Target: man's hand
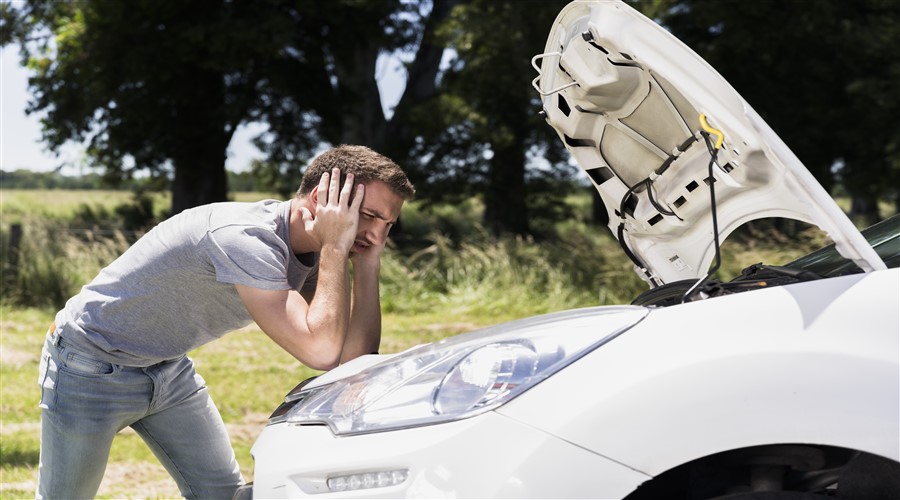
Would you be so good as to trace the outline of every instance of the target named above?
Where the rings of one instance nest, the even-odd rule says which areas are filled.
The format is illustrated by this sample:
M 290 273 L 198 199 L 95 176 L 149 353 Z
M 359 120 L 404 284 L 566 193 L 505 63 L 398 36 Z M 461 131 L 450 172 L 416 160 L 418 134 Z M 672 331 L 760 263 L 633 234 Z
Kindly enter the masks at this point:
M 355 270 L 374 267 L 377 271 L 380 265 L 380 258 L 385 247 L 386 240 L 378 244 L 373 244 L 367 247 L 364 251 L 351 253 L 350 258 L 351 261 Z
M 316 206 L 316 213 L 314 217 L 306 207 L 301 209 L 302 217 L 307 234 L 318 242 L 324 252 L 332 250 L 348 257 L 353 246 L 358 228 L 360 207 L 364 196 L 364 185 L 360 184 L 356 186 L 356 195 L 352 196 L 354 183 L 352 174 L 348 174 L 344 186 L 340 189 L 340 169 L 333 169 L 332 174 L 324 173 L 316 190 L 317 201 Z

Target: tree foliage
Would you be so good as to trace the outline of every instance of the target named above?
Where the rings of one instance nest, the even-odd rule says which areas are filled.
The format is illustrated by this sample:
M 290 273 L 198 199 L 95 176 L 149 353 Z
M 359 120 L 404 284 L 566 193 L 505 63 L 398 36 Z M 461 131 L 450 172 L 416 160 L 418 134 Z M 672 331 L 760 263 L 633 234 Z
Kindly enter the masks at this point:
M 89 155 L 95 164 L 104 168 L 107 179 L 115 181 L 128 178 L 133 170 L 148 169 L 156 176 L 172 175 L 173 208 L 176 212 L 193 205 L 226 199 L 227 184 L 224 166 L 226 148 L 237 126 L 259 102 L 255 87 L 277 40 L 268 25 L 279 20 L 246 2 L 178 2 L 98 0 L 67 2 L 34 0 L 17 11 L 23 51 L 32 73 L 29 82 L 33 97 L 27 111 L 43 113 L 43 140 L 55 151 L 67 141 L 87 142 Z M 245 29 L 250 23 L 259 27 L 259 31 Z
M 104 168 L 107 181 L 125 181 L 137 170 L 148 169 L 158 181 L 171 181 L 174 212 L 199 204 L 226 199 L 229 181 L 224 166 L 228 144 L 239 125 L 258 121 L 268 128 L 254 141 L 267 156 L 250 167 L 258 187 L 292 193 L 306 162 L 324 146 L 342 143 L 366 144 L 407 167 L 424 201 L 453 201 L 476 195 L 484 199 L 485 221 L 493 233 L 532 234 L 542 218 L 562 218 L 559 186 L 572 172 L 560 142 L 539 116 L 540 103 L 530 83 L 534 76 L 530 58 L 543 50 L 548 30 L 566 0 L 210 0 L 202 3 L 177 0 L 81 0 L 77 2 L 29 0 L 23 4 L 0 3 L 0 45 L 18 43 L 31 70 L 29 111 L 43 116 L 44 141 L 56 151 L 67 141 L 87 141 L 93 163 Z M 813 9 L 806 0 L 743 2 L 736 0 L 636 0 L 629 2 L 669 28 L 721 72 L 773 126 L 827 188 L 838 179 L 853 196 L 857 210 L 872 209 L 875 199 L 896 194 L 900 178 L 900 98 L 893 88 L 900 73 L 895 47 L 900 46 L 900 3 L 892 0 L 820 0 Z M 405 61 L 406 85 L 397 105 L 384 112 L 377 79 L 379 57 L 395 54 Z
M 267 159 L 252 164 L 253 173 L 269 181 L 274 189 L 285 193 L 296 188 L 298 167 L 306 162 L 325 144 L 351 143 L 369 146 L 404 164 L 416 136 L 410 117 L 415 114 L 415 109 L 435 96 L 437 76 L 444 46 L 433 37 L 437 26 L 448 14 L 457 0 L 435 0 L 425 3 L 390 0 L 312 2 L 297 0 L 287 10 L 294 23 L 294 34 L 275 59 L 276 71 L 258 90 L 267 97 L 252 118 L 268 124 L 268 132 L 257 138 L 255 144 L 267 154 Z M 405 90 L 394 108 L 385 113 L 376 76 L 380 56 L 399 53 L 407 60 Z
M 56 172 L 39 172 L 22 169 L 12 171 L 0 170 L 0 184 L 5 189 L 69 189 L 76 190 L 83 189 L 87 190 L 94 189 L 99 189 L 103 187 L 101 176 L 93 173 L 80 176 L 66 176 Z
M 0 43 L 20 42 L 24 58 L 32 71 L 29 83 L 33 98 L 27 111 L 42 113 L 44 141 L 55 151 L 67 141 L 88 141 L 90 154 L 111 180 L 126 178 L 135 170 L 149 169 L 157 176 L 172 176 L 173 211 L 227 198 L 227 179 L 224 166 L 228 144 L 240 123 L 265 121 L 270 129 L 259 142 L 275 162 L 289 163 L 297 180 L 300 168 L 322 142 L 350 142 L 379 147 L 380 135 L 392 130 L 382 113 L 374 69 L 378 54 L 417 45 L 428 21 L 417 5 L 399 0 L 338 0 L 327 2 L 286 0 L 183 2 L 179 0 L 86 0 L 78 2 L 31 0 L 19 8 L 3 4 L 4 29 Z M 412 83 L 436 74 L 439 58 L 409 75 Z M 435 0 L 432 13 L 441 13 L 449 2 Z M 426 42 L 418 44 L 420 53 L 434 50 Z
M 853 197 L 854 215 L 869 219 L 877 218 L 877 199 L 897 196 L 900 174 L 900 96 L 895 88 L 900 75 L 900 3 L 890 0 L 819 0 L 813 3 L 803 0 L 745 2 L 738 0 L 673 0 L 662 15 L 661 22 L 715 67 L 772 126 L 827 189 L 839 180 Z
M 572 172 L 566 168 L 564 149 L 555 134 L 539 115 L 541 104 L 530 82 L 536 75 L 530 63 L 532 57 L 543 51 L 550 25 L 566 1 L 523 2 L 511 0 L 471 0 L 458 6 L 441 28 L 440 35 L 456 53 L 441 82 L 441 94 L 420 120 L 422 137 L 416 154 L 423 159 L 423 177 L 431 200 L 453 199 L 478 193 L 483 195 L 486 225 L 495 234 L 506 232 L 523 235 L 532 233 L 530 222 L 542 216 L 552 215 L 565 193 L 546 189 L 555 180 Z
M 549 159 L 545 171 L 554 172 L 562 157 L 558 141 L 536 115 L 540 107 L 531 88 L 530 57 L 542 50 L 549 24 L 565 2 L 471 1 L 334 0 L 327 2 L 292 0 L 185 2 L 174 0 L 88 0 L 70 3 L 33 0 L 17 11 L 7 9 L 4 15 L 16 17 L 18 31 L 2 41 L 31 39 L 23 53 L 33 71 L 31 112 L 45 113 L 44 134 L 49 147 L 56 149 L 69 140 L 88 140 L 94 163 L 105 168 L 109 179 L 126 179 L 132 170 L 148 168 L 158 176 L 172 175 L 173 211 L 225 198 L 227 187 L 224 165 L 225 153 L 235 129 L 244 122 L 264 122 L 268 128 L 254 143 L 268 156 L 252 165 L 252 173 L 283 193 L 292 191 L 303 165 L 324 145 L 343 143 L 366 144 L 406 164 L 424 197 L 485 195 L 485 219 L 495 232 L 529 233 L 529 205 L 541 201 L 542 176 L 532 176 L 526 184 L 526 166 L 535 152 Z M 378 56 L 400 52 L 407 62 L 406 88 L 395 108 L 384 113 L 376 77 Z M 454 63 L 441 75 L 440 62 L 448 45 L 456 51 Z M 554 205 L 546 202 L 537 213 L 550 214 Z

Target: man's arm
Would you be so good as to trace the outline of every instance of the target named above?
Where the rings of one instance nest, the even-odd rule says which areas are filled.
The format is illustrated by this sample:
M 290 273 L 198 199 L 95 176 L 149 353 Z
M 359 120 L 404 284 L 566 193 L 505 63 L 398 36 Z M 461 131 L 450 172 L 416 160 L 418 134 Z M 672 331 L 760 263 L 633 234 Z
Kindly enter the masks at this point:
M 353 266 L 352 305 L 348 332 L 341 356 L 341 364 L 359 356 L 378 352 L 381 336 L 381 312 L 379 288 L 380 256 L 381 248 L 369 248 L 368 253 L 373 251 L 374 255 L 353 257 Z M 364 262 L 362 257 L 369 257 Z
M 326 256 L 320 254 L 320 268 L 316 293 L 309 303 L 296 290 L 265 290 L 242 285 L 235 286 L 252 318 L 262 330 L 280 346 L 304 364 L 317 370 L 328 370 L 339 364 L 349 325 L 350 307 L 349 283 L 346 255 L 334 255 L 331 259 Z
M 364 194 L 364 186 L 358 184 L 356 196 L 350 201 L 353 184 L 353 177 L 349 174 L 342 190 L 339 186 L 339 172 L 336 168 L 330 177 L 324 173 L 318 187 L 315 220 L 304 207 L 302 215 L 306 233 L 321 245 L 318 276 L 317 291 L 309 302 L 296 290 L 266 290 L 240 285 L 235 286 L 251 316 L 265 333 L 296 358 L 311 368 L 325 370 L 335 367 L 340 361 L 350 322 L 350 297 L 347 259 L 357 231 L 360 205 Z

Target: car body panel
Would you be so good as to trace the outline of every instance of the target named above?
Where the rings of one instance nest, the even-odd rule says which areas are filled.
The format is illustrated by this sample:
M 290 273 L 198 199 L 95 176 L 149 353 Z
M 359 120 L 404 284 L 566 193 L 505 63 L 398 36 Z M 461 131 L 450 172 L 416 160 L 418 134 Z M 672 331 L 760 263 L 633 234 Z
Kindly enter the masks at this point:
M 441 425 L 345 437 L 335 437 L 326 426 L 298 426 L 282 423 L 267 427 L 253 447 L 257 470 L 266 472 L 255 477 L 252 494 L 258 498 L 299 498 L 322 495 L 311 492 L 329 477 L 352 473 L 409 469 L 409 476 L 405 482 L 397 486 L 331 493 L 342 498 L 612 498 L 624 496 L 649 478 L 645 475 L 539 430 L 494 413 L 487 413 L 469 419 Z
M 900 270 L 893 269 L 747 292 L 665 308 L 654 308 L 640 323 L 497 410 L 451 423 L 336 438 L 326 425 L 275 424 L 266 428 L 252 449 L 257 472 L 253 495 L 262 498 L 294 498 L 318 495 L 305 490 L 338 474 L 409 468 L 409 479 L 400 486 L 330 494 L 346 498 L 460 498 L 623 497 L 647 480 L 684 463 L 722 451 L 767 444 L 800 443 L 836 446 L 900 460 L 900 317 L 896 314 L 900 296 Z M 349 367 L 338 379 L 372 364 L 377 356 Z
M 756 445 L 779 443 L 811 443 L 838 446 L 900 460 L 900 316 L 900 270 L 890 270 L 765 289 L 653 310 L 642 323 L 527 393 L 496 411 L 651 475 L 656 475 L 675 466 L 717 452 Z M 571 397 L 572 386 L 583 386 L 591 397 Z
M 714 69 L 671 34 L 621 1 L 574 1 L 562 10 L 552 27 L 545 50 L 534 86 L 542 94 L 545 117 L 581 167 L 588 173 L 608 210 L 610 230 L 618 237 L 618 225 L 623 223 L 625 245 L 643 262 L 638 274 L 654 285 L 704 277 L 715 255 L 709 188 L 709 149 L 699 133 L 714 129 L 724 136 L 713 171 L 719 239 L 724 240 L 734 229 L 749 221 L 766 217 L 785 217 L 817 225 L 835 241 L 838 251 L 866 271 L 887 268 L 841 210 L 785 144 L 731 86 Z M 652 187 L 629 192 L 649 178 Z

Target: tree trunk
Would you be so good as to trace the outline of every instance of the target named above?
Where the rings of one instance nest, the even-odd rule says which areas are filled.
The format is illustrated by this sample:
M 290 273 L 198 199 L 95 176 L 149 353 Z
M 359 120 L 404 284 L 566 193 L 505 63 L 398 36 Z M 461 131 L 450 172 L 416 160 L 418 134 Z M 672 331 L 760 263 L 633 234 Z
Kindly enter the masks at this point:
M 514 141 L 510 144 L 501 148 L 495 148 L 489 176 L 489 183 L 485 190 L 484 201 L 485 205 L 484 218 L 485 225 L 495 237 L 505 233 L 511 233 L 517 235 L 529 235 L 528 214 L 526 199 L 525 172 L 525 156 L 524 145 L 519 141 Z
M 226 131 L 228 121 L 224 113 L 225 105 L 223 75 L 194 67 L 182 68 L 185 74 L 184 84 L 172 90 L 179 93 L 173 126 L 177 131 L 177 141 L 171 144 L 170 153 L 175 172 L 172 184 L 172 202 L 171 215 L 175 215 L 188 208 L 227 200 L 228 189 L 225 165 L 227 150 L 233 131 Z
M 372 45 L 358 44 L 350 55 L 348 61 L 335 59 L 335 70 L 339 84 L 338 94 L 341 107 L 341 126 L 340 143 L 362 145 L 377 149 L 381 148 L 385 126 L 385 120 L 375 76 L 375 71 L 379 48 Z
M 878 198 L 873 193 L 865 191 L 866 192 L 857 192 L 851 193 L 851 202 L 850 217 L 859 227 L 866 227 L 880 220 L 878 205 Z
M 228 192 L 225 164 L 224 149 L 220 148 L 217 152 L 213 151 L 206 155 L 199 151 L 192 155 L 188 153 L 174 160 L 176 164 L 175 173 L 171 188 L 172 198 L 171 215 L 175 215 L 186 209 L 215 202 L 226 201 Z M 179 168 L 178 164 L 184 166 Z
M 446 19 L 459 0 L 434 0 L 431 13 L 425 24 L 421 42 L 417 50 L 415 58 L 409 69 L 405 88 L 391 118 L 387 123 L 380 147 L 384 153 L 396 161 L 405 162 L 414 144 L 416 132 L 410 123 L 412 110 L 418 105 L 434 97 L 437 92 L 437 76 L 446 45 L 437 39 L 438 26 Z

